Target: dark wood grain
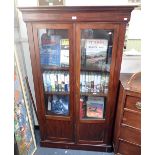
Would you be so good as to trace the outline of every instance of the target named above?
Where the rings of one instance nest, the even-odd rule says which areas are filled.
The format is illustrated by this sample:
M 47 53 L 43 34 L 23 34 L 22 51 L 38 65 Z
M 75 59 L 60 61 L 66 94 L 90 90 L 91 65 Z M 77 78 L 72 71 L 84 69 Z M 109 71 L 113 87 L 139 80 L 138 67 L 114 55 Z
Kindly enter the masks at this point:
M 108 89 L 109 90 L 108 95 L 107 103 L 105 103 L 109 106 L 106 106 L 106 125 L 105 136 L 105 140 L 106 144 L 112 145 L 112 135 L 113 135 L 112 131 L 114 118 L 114 114 L 116 101 L 118 84 L 117 84 L 119 80 L 119 76 L 121 61 L 118 59 L 120 59 L 121 55 L 121 50 L 119 50 L 119 42 L 121 38 L 122 37 L 123 37 L 119 29 L 120 29 L 120 25 L 115 25 L 114 34 L 113 44 L 112 55 L 112 62 L 110 68 L 110 81 Z M 118 54 L 120 57 L 117 57 Z M 120 37 L 119 35 L 120 33 Z M 116 71 L 117 69 L 117 73 Z
M 74 127 L 71 121 L 67 120 L 67 121 L 62 119 L 58 120 L 54 120 L 48 119 L 46 120 L 46 124 L 48 127 L 47 126 L 46 130 L 47 139 L 49 139 L 57 141 L 62 140 L 62 138 L 66 138 L 64 140 L 74 141 L 73 140 L 73 133 L 72 135 L 73 127 Z
M 138 112 L 132 111 L 128 109 L 124 109 L 124 113 L 122 121 L 122 123 L 135 127 L 139 129 L 141 128 L 141 117 L 140 112 Z
M 112 142 L 114 117 L 115 112 L 119 78 L 124 40 L 126 24 L 129 22 L 131 13 L 135 6 L 73 6 L 71 7 L 67 6 L 63 7 L 19 7 L 19 9 L 22 13 L 23 19 L 27 24 L 28 33 L 30 48 L 31 59 L 36 100 L 37 104 L 37 109 L 41 134 L 41 145 L 48 147 L 56 147 L 76 149 L 84 149 L 107 152 L 112 151 Z M 114 32 L 112 52 L 112 61 L 110 71 L 99 70 L 87 68 L 81 68 L 80 62 L 81 60 L 81 38 L 80 34 L 83 29 L 111 30 Z M 40 55 L 38 37 L 38 29 L 45 29 L 68 30 L 69 46 L 69 67 L 65 68 L 44 66 L 40 65 Z M 108 90 L 108 95 L 101 92 L 96 94 L 90 93 L 80 93 L 80 71 L 97 72 L 102 72 L 110 75 Z M 79 111 L 80 95 L 91 96 L 99 96 L 105 98 L 105 115 L 103 119 L 80 119 Z M 44 92 L 42 72 L 47 71 L 57 71 L 55 70 L 65 71 L 69 71 L 70 81 L 70 90 L 69 94 L 64 92 Z M 48 94 L 51 96 L 56 94 L 61 95 L 69 95 L 70 107 L 70 111 L 68 116 L 59 116 L 47 111 L 47 107 L 46 103 Z M 134 109 L 127 105 L 130 110 Z M 120 124 L 119 120 L 117 120 L 118 124 Z
M 126 95 L 124 90 L 123 89 L 122 85 L 120 83 L 119 91 L 118 95 L 119 93 L 119 95 L 117 103 L 116 115 L 115 122 L 114 135 L 113 137 L 114 149 L 116 153 L 118 149 L 119 139 L 120 131 L 120 127 L 122 119 L 123 113 L 123 109 L 124 105 L 123 104 L 126 96 L 124 95 Z
M 138 145 L 141 145 L 141 133 L 139 129 L 132 128 L 123 124 L 122 126 L 121 124 L 120 135 L 120 139 L 125 139 L 125 140 Z
M 127 155 L 141 155 L 141 148 L 132 144 L 131 144 L 127 142 L 120 141 L 119 148 L 120 146 L 120 154 Z
M 32 104 L 33 108 L 34 109 L 37 120 L 38 122 L 38 115 L 36 107 L 34 101 L 31 90 L 28 79 L 27 75 L 25 78 L 25 79 L 28 90 Z
M 110 106 L 108 106 L 107 111 L 108 115 L 107 119 L 108 119 L 107 123 L 110 122 L 112 122 L 109 125 L 107 129 L 106 140 L 107 143 L 110 144 L 113 138 L 113 131 L 112 133 L 114 126 L 114 120 L 116 105 L 117 100 L 117 96 L 119 80 L 121 66 L 122 58 L 123 49 L 124 45 L 125 33 L 126 25 L 123 23 L 119 25 L 119 29 L 117 33 L 119 36 L 117 42 L 116 41 L 117 45 L 116 44 L 117 51 L 115 55 L 115 60 L 113 57 L 112 60 L 114 63 L 114 65 L 111 76 L 112 81 L 109 89 L 111 90 L 111 96 L 113 96 L 109 98 L 110 100 Z M 109 131 L 110 129 L 111 133 L 107 131 Z
M 97 121 L 93 123 L 80 123 L 79 126 L 79 144 L 81 140 L 83 140 L 87 141 L 88 144 L 89 141 L 93 141 L 95 142 L 100 141 L 100 143 L 103 143 L 104 141 L 104 137 L 105 131 L 104 133 L 105 125 L 103 122 L 103 121 L 99 123 L 96 123 Z
M 40 131 L 41 135 L 41 139 L 44 140 L 45 138 L 45 128 L 46 128 L 44 123 L 45 121 L 44 113 L 44 109 L 43 104 L 40 103 L 42 103 L 40 97 L 39 85 L 40 85 L 38 77 L 38 73 L 36 69 L 37 64 L 36 63 L 37 59 L 36 61 L 36 53 L 34 45 L 34 41 L 33 32 L 32 24 L 31 23 L 27 23 L 27 29 L 28 37 L 29 45 L 30 53 L 31 61 L 32 69 L 33 77 L 35 92 L 36 103 L 37 107 L 38 116 L 39 126 L 41 123 Z
M 88 7 L 80 6 L 75 6 L 69 7 L 65 6 L 65 7 L 25 7 L 19 7 L 20 11 L 22 11 L 23 15 L 23 18 L 25 22 L 32 21 L 43 21 L 50 22 L 48 21 L 57 22 L 63 22 L 61 21 L 67 22 L 71 22 L 76 21 L 81 22 L 81 21 L 88 22 L 92 21 L 95 22 L 101 22 L 99 21 L 106 22 L 122 22 L 127 23 L 130 19 L 130 13 L 133 9 L 133 8 L 137 6 L 94 6 Z M 74 19 L 73 21 L 72 16 L 76 16 L 78 18 L 75 20 Z M 126 20 L 123 19 L 126 18 Z
M 81 150 L 80 149 L 84 150 L 97 151 L 104 152 L 102 151 L 107 152 L 112 152 L 112 150 L 113 150 L 111 145 L 101 144 L 88 144 L 84 143 L 80 144 L 79 143 L 75 144 L 73 142 L 63 141 L 58 141 L 54 142 L 50 140 L 44 140 L 46 141 L 42 141 L 40 142 L 41 146 L 46 147 L 58 148 L 71 149 Z

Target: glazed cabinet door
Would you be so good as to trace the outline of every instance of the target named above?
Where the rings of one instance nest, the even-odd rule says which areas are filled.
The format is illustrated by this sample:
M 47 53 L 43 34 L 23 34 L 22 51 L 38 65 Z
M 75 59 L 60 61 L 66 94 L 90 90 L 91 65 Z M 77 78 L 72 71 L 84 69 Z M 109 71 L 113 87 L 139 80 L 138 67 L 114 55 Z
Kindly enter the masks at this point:
M 113 103 L 111 99 L 115 96 L 113 96 L 113 92 L 117 91 L 114 87 L 113 81 L 116 58 L 117 53 L 118 29 L 119 28 L 117 24 L 93 23 L 80 23 L 76 25 L 76 34 L 78 34 L 76 38 L 76 63 L 80 65 L 75 69 L 76 75 L 76 107 L 77 111 L 76 115 L 77 121 L 77 142 L 81 144 L 85 144 L 86 143 L 101 146 L 106 143 L 106 135 L 112 133 L 108 129 L 110 122 L 111 124 L 109 117 L 111 117 L 110 114 L 111 108 L 113 108 Z
M 39 92 L 40 96 L 38 96 L 40 102 L 36 104 L 38 109 L 41 124 L 40 125 L 41 130 L 41 134 L 44 140 L 50 140 L 54 142 L 57 141 L 74 141 L 74 118 L 73 114 L 74 88 L 73 79 L 74 75 L 73 66 L 73 54 L 72 37 L 73 31 L 72 24 L 46 24 L 34 23 L 33 26 L 33 34 L 35 43 L 35 51 L 36 63 L 36 67 L 38 78 L 38 85 L 36 90 Z

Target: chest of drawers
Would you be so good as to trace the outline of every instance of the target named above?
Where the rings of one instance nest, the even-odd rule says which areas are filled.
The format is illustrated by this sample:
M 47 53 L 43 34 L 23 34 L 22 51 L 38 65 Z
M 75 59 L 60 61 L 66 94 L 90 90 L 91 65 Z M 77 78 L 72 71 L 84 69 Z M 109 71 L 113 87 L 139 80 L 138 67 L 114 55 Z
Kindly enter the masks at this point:
M 130 74 L 122 74 L 120 78 L 120 85 L 118 101 L 117 105 L 116 116 L 114 132 L 114 150 L 115 154 L 120 155 L 118 154 L 125 155 L 140 155 L 141 153 L 141 84 L 140 75 L 139 75 L 134 79 L 132 81 L 129 85 L 128 81 L 132 75 Z

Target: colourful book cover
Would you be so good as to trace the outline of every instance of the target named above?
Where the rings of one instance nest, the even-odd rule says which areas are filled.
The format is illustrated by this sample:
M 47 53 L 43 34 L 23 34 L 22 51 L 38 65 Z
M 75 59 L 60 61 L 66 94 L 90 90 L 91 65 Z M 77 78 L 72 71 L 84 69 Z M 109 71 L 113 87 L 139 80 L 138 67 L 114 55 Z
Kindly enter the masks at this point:
M 68 67 L 69 65 L 69 39 L 61 39 L 60 41 L 61 47 L 60 62 L 61 66 L 64 67 Z
M 51 101 L 52 103 L 52 107 L 51 111 L 56 114 L 61 115 L 68 115 L 69 113 L 69 96 L 57 95 L 53 95 L 53 100 Z
M 85 43 L 84 44 L 86 57 L 85 58 L 86 63 L 86 67 L 102 68 L 102 67 L 106 62 L 107 52 L 108 44 L 108 40 L 104 39 L 85 39 Z
M 46 65 L 56 66 L 60 66 L 60 51 L 61 53 L 60 46 L 60 38 L 61 40 L 60 36 L 56 35 L 46 36 L 48 35 L 42 34 L 41 41 L 41 45 L 42 45 L 40 49 L 41 63 L 41 64 Z
M 103 117 L 104 103 L 104 99 L 99 97 L 95 97 L 93 98 L 88 98 L 87 105 L 87 112 L 86 113 L 87 117 L 94 118 L 98 118 L 102 119 Z

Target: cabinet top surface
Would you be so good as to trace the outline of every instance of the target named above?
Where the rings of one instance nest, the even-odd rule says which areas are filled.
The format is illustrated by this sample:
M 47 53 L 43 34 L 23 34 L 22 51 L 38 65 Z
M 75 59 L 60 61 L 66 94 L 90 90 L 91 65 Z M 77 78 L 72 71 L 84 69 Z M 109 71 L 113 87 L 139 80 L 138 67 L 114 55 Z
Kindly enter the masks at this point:
M 139 5 L 121 5 L 119 6 L 48 6 L 28 7 L 18 7 L 18 9 L 22 12 L 23 16 L 23 20 L 26 22 L 44 22 L 48 21 L 55 22 L 75 22 L 73 21 L 82 22 L 116 22 L 120 23 L 121 22 L 125 23 L 129 22 L 130 18 L 130 15 L 133 9 Z M 72 15 L 76 16 L 76 20 L 74 20 L 72 19 Z
M 29 11 L 27 12 L 31 11 L 29 12 L 34 11 L 115 11 L 113 10 L 120 11 L 124 11 L 122 10 L 126 11 L 124 10 L 128 11 L 132 11 L 135 7 L 138 7 L 138 5 L 114 5 L 116 6 L 112 5 L 114 6 L 110 5 L 106 5 L 108 6 L 39 6 L 31 7 L 33 6 L 29 7 L 18 7 L 20 11 L 24 12 L 27 11 L 25 12 Z

